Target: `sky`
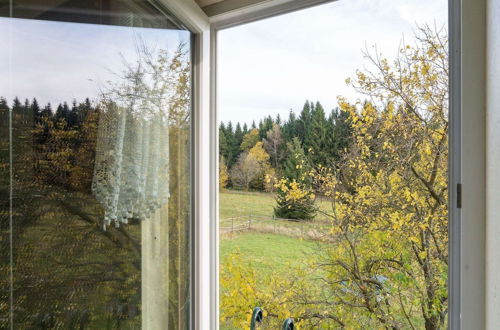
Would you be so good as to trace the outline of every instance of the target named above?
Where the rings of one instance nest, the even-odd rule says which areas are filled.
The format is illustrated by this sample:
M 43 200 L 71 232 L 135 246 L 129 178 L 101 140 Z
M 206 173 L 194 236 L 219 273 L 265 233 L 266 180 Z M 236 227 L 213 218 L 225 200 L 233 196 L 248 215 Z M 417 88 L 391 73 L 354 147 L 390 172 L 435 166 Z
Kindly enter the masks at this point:
M 362 69 L 365 64 L 361 49 L 375 45 L 389 59 L 394 58 L 403 37 L 410 44 L 416 24 L 428 24 L 440 27 L 447 25 L 447 0 L 340 0 L 328 4 L 221 31 L 218 40 L 218 104 L 221 121 L 257 122 L 267 115 L 287 117 L 290 109 L 299 113 L 306 99 L 321 102 L 327 110 L 334 109 L 338 95 L 354 98 L 358 97 L 345 83 L 345 79 L 354 75 L 356 69 Z M 95 98 L 106 81 L 116 79 L 113 73 L 119 73 L 123 67 L 120 53 L 131 63 L 135 59 L 137 42 L 140 37 L 149 45 L 156 48 L 175 49 L 179 43 L 188 41 L 189 33 L 185 31 L 150 29 L 16 19 L 0 18 L 0 72 L 9 79 L 0 79 L 0 95 L 10 100 L 17 96 L 22 99 L 36 97 L 41 104 L 80 101 L 87 97 Z
M 363 59 L 362 50 L 366 47 L 371 50 L 375 44 L 382 55 L 390 60 L 395 57 L 402 40 L 407 44 L 412 42 L 416 26 L 426 24 L 439 27 L 447 27 L 447 0 L 340 0 L 335 2 L 221 31 L 218 38 L 218 104 L 220 120 L 245 123 L 256 122 L 269 114 L 273 116 L 279 114 L 283 118 L 287 118 L 290 110 L 297 112 L 301 110 L 305 100 L 320 101 L 328 111 L 336 107 L 338 94 L 353 99 L 360 98 L 354 91 L 345 85 L 345 79 L 354 75 L 357 69 L 363 69 L 368 63 Z
M 153 49 L 165 49 L 175 51 L 179 43 L 189 41 L 190 34 L 186 31 L 85 24 L 20 19 L 0 18 L 0 71 L 3 76 L 7 75 L 9 79 L 0 79 L 0 95 L 10 101 L 17 96 L 22 100 L 36 98 L 43 106 L 49 102 L 55 105 L 63 102 L 82 101 L 87 97 L 94 99 L 99 95 L 99 91 L 110 81 L 116 80 L 116 75 L 123 71 L 125 61 L 132 64 L 137 58 L 136 46 L 142 42 Z

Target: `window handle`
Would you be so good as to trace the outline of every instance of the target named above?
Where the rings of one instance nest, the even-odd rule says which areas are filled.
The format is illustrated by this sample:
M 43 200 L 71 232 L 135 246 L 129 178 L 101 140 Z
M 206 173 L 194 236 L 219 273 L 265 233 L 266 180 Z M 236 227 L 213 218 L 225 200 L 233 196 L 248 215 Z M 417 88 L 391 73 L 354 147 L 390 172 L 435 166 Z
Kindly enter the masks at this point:
M 261 308 L 259 307 L 255 307 L 257 308 L 254 308 L 251 320 L 250 330 L 255 330 L 258 323 L 262 323 L 263 319 L 263 312 Z

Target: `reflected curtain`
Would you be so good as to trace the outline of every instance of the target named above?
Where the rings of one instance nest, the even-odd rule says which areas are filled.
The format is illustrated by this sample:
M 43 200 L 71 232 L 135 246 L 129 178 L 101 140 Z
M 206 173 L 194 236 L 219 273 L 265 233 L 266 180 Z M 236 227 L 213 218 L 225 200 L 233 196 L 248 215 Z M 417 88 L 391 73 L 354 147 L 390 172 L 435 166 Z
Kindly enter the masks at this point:
M 111 101 L 103 102 L 99 122 L 92 190 L 95 197 L 103 206 L 105 213 L 103 226 L 126 224 L 132 218 L 143 220 L 150 218 L 162 206 L 168 201 L 169 193 L 169 149 L 168 116 L 164 111 L 156 110 L 151 106 L 136 107 L 132 106 L 126 107 L 120 106 Z

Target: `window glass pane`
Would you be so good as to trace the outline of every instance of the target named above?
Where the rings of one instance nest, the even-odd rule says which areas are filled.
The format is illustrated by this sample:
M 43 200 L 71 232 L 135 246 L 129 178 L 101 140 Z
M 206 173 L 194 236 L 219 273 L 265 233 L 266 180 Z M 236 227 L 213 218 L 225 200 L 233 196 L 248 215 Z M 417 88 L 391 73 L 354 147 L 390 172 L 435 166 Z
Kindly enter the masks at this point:
M 0 328 L 39 329 L 105 328 L 110 329 L 185 329 L 189 327 L 190 285 L 190 225 L 191 33 L 176 22 L 163 8 L 146 1 L 25 1 L 14 1 L 12 7 L 0 0 L 0 43 L 4 46 L 0 55 L 0 235 Z

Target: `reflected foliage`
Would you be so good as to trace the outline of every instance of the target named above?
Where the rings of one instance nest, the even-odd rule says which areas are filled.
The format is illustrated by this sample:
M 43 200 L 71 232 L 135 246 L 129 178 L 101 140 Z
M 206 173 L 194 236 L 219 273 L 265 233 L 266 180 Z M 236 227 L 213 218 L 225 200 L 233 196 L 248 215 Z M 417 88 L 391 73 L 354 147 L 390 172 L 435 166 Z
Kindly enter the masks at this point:
M 91 191 L 101 102 L 92 102 L 88 99 L 80 103 L 74 102 L 70 107 L 66 102 L 53 109 L 50 104 L 41 108 L 36 99 L 22 103 L 16 98 L 10 105 L 4 98 L 0 100 L 0 328 L 7 328 L 9 324 L 10 275 L 11 265 L 10 245 L 12 241 L 13 298 L 14 327 L 21 329 L 77 329 L 90 328 L 123 329 L 141 328 L 141 222 L 133 219 L 128 225 L 103 229 L 104 208 L 93 198 Z M 170 92 L 172 101 L 169 105 L 170 165 L 169 234 L 169 276 L 168 280 L 169 303 L 169 328 L 182 329 L 188 327 L 189 279 L 189 238 L 190 108 L 190 63 L 181 46 L 173 56 L 161 51 L 157 57 L 143 57 L 135 64 L 140 67 L 147 60 L 158 69 L 168 73 L 172 79 L 166 87 Z M 122 83 L 131 83 L 125 77 Z

